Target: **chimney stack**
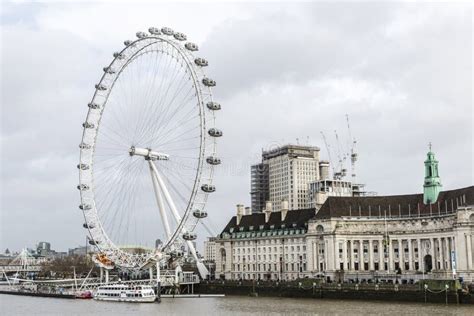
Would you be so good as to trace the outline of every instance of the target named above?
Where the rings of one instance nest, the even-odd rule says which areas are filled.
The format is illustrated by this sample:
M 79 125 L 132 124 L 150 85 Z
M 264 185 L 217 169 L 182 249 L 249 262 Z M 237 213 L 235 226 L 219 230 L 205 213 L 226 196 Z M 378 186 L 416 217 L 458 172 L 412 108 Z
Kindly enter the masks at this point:
M 328 180 L 329 178 L 329 169 L 330 165 L 329 161 L 324 161 L 324 160 L 319 162 L 319 170 L 320 180 Z
M 240 225 L 240 220 L 241 222 L 242 217 L 244 214 L 244 205 L 241 204 L 237 204 L 237 225 Z
M 282 200 L 281 205 L 281 221 L 284 221 L 288 212 L 289 205 L 287 200 Z
M 250 207 L 245 207 L 245 215 L 251 215 L 252 214 L 251 209 Z
M 266 201 L 265 214 L 265 222 L 266 224 L 269 220 L 270 216 L 272 212 L 272 202 L 270 201 Z

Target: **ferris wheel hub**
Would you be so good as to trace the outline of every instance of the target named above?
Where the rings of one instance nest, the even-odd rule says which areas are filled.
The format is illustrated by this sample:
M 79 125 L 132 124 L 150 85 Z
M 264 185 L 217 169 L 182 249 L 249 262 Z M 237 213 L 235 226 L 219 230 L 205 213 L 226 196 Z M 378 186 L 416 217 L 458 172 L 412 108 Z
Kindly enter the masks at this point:
M 141 156 L 145 158 L 145 160 L 169 160 L 169 155 L 166 154 L 153 151 L 149 148 L 138 148 L 132 145 L 129 151 L 130 156 Z

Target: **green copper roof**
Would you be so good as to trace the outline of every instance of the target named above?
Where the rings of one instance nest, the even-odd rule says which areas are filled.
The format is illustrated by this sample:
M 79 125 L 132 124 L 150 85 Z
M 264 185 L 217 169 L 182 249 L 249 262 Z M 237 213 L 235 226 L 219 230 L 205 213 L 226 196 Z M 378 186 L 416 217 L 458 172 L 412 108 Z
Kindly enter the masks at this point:
M 424 163 L 425 167 L 424 190 L 423 198 L 424 204 L 432 204 L 436 202 L 438 198 L 439 193 L 441 190 L 442 185 L 440 180 L 438 166 L 438 162 L 435 158 L 435 154 L 431 150 L 431 143 L 429 144 L 430 149 L 427 154 L 427 158 Z

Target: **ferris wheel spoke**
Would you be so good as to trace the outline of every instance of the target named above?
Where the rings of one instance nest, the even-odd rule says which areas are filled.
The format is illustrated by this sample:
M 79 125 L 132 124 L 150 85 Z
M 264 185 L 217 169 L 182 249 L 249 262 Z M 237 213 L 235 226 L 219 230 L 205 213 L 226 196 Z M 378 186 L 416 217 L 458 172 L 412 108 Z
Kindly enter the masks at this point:
M 161 104 L 163 104 L 164 112 L 160 117 L 159 119 L 160 119 L 158 126 L 159 126 L 164 122 L 168 122 L 167 119 L 171 118 L 166 114 L 172 110 L 169 110 L 174 108 L 171 106 L 178 96 L 184 93 L 181 93 L 184 88 L 191 82 L 190 79 L 186 73 L 182 76 L 180 83 L 177 86 L 175 91 L 169 101 L 165 99 L 162 100 Z M 188 88 L 187 93 L 184 95 L 187 95 L 193 91 L 194 91 L 194 85 L 193 87 L 192 83 L 190 88 Z M 180 107 L 176 107 L 174 114 L 176 111 L 180 109 Z
M 166 105 L 166 101 L 173 85 L 173 83 L 179 73 L 179 71 L 182 67 L 182 65 L 178 68 L 176 62 L 174 70 L 173 68 L 173 74 L 164 94 L 163 93 L 161 98 L 156 98 L 157 101 L 153 103 L 154 107 L 153 115 L 150 117 L 156 117 L 159 123 L 161 119 L 164 115 L 164 113 L 167 113 L 170 109 L 171 108 L 164 106 Z M 184 73 L 181 78 L 181 80 L 186 77 Z
M 166 108 L 164 112 L 162 113 L 161 114 L 155 126 L 159 128 L 155 131 L 157 132 L 161 130 L 165 130 L 163 126 L 167 125 L 172 121 L 171 118 L 175 118 L 177 113 L 187 108 L 184 105 L 187 103 L 185 102 L 176 103 L 176 106 L 174 107 L 174 111 L 171 111 L 172 115 L 168 115 L 168 114 L 173 107 L 172 106 L 172 101 Z M 192 85 L 184 95 L 184 100 L 192 100 L 193 98 L 193 87 Z M 198 109 L 196 109 L 192 107 L 190 108 L 195 111 Z
M 133 166 L 138 164 L 135 162 L 130 161 L 125 167 L 119 168 L 116 167 L 114 170 L 107 175 L 103 176 L 101 182 L 96 184 L 97 191 L 96 195 L 100 194 L 104 196 L 104 198 L 100 200 L 104 203 L 99 206 L 98 210 L 101 211 L 107 215 L 107 210 L 109 209 L 115 198 L 112 194 L 113 190 L 119 189 L 122 187 L 122 183 L 128 180 L 127 173 L 129 169 L 133 168 Z M 103 186 L 104 188 L 105 192 L 99 191 Z M 119 180 L 113 180 L 117 178 Z
M 176 136 L 171 140 L 169 141 L 172 141 L 178 139 L 183 136 L 188 134 L 190 132 L 196 129 L 198 127 L 194 126 L 193 127 L 183 132 L 177 136 Z M 155 143 L 157 140 L 161 138 L 162 137 L 159 137 L 156 139 L 151 140 L 151 142 Z
M 117 185 L 119 187 L 118 196 L 114 197 L 114 199 L 110 199 L 108 206 L 114 209 L 113 213 L 108 214 L 113 214 L 110 220 L 113 221 L 118 218 L 120 221 L 118 228 L 115 222 L 109 222 L 111 234 L 114 236 L 118 233 L 120 233 L 121 222 L 122 222 L 125 216 L 119 214 L 124 213 L 125 206 L 129 204 L 125 199 L 130 196 L 135 196 L 126 194 L 128 190 L 133 194 L 133 186 L 135 183 L 137 178 L 137 174 L 135 171 L 139 168 L 140 164 L 135 164 L 130 170 L 134 172 L 127 173 L 127 176 L 121 177 L 128 180 L 124 181 L 120 181 Z M 126 183 L 130 183 L 130 185 L 126 185 Z M 123 215 L 127 215 L 126 213 Z
M 164 166 L 164 169 L 169 172 L 165 173 L 164 171 L 164 176 L 167 180 L 171 187 L 175 188 L 170 180 L 171 176 L 172 177 L 181 184 L 184 188 L 186 190 L 190 192 L 192 189 L 187 183 L 187 182 L 182 179 L 180 172 L 178 172 L 179 168 L 174 168 L 174 172 L 170 170 L 170 168 L 166 166 Z M 181 191 L 180 190 L 176 190 L 177 195 L 178 194 L 182 194 L 180 193 Z M 165 175 L 168 173 L 169 175 L 170 176 Z
M 120 219 L 118 227 L 116 229 L 116 233 L 124 236 L 125 237 L 129 237 L 128 230 L 131 216 L 132 212 L 126 210 L 132 209 L 132 205 L 135 203 L 137 190 L 138 187 L 137 182 L 140 172 L 135 172 L 129 180 L 129 186 L 123 186 L 121 193 L 122 198 L 120 202 L 119 207 L 116 208 L 121 210 L 122 215 L 117 217 Z M 125 224 L 126 230 L 125 234 L 123 234 L 122 226 L 125 220 L 126 226 Z M 137 164 L 138 168 L 139 170 L 142 164 Z M 133 216 L 137 216 L 134 213 Z
M 159 100 L 157 108 L 156 106 L 154 112 L 156 112 L 156 109 L 160 109 L 160 108 L 162 104 L 162 100 L 164 100 L 168 95 L 171 86 L 169 83 L 168 86 L 165 91 L 162 98 L 158 99 Z M 179 73 L 178 70 L 179 70 L 178 65 L 177 63 L 174 64 L 173 73 L 174 73 L 170 79 L 170 81 L 171 83 L 174 78 L 176 76 L 174 75 Z M 136 129 L 134 136 L 134 140 L 135 139 L 137 131 Z M 153 117 L 153 112 L 152 115 Z
M 162 144 L 159 142 L 168 137 L 173 137 L 173 133 L 175 133 L 177 129 L 174 129 L 170 128 L 167 132 L 160 135 L 156 142 Z M 191 116 L 178 122 L 176 125 L 177 126 L 187 126 L 186 122 L 187 123 L 191 122 L 193 120 L 195 121 L 198 116 L 199 115 L 194 116 Z M 197 126 L 188 131 L 189 133 L 195 129 L 198 131 L 200 131 L 199 126 Z M 200 132 L 198 135 L 200 136 Z
M 126 147 L 128 145 L 127 144 L 121 136 L 114 131 L 110 129 L 107 125 L 103 125 L 102 127 L 101 125 L 101 132 L 109 141 L 118 146 L 122 146 Z
M 142 120 L 139 121 L 138 125 L 143 126 L 147 125 L 145 120 L 150 118 L 147 115 L 152 109 L 154 101 L 156 98 L 156 93 L 160 91 L 155 88 L 156 78 L 159 73 L 161 74 L 160 68 L 162 59 L 156 58 L 152 58 L 154 61 L 154 65 L 150 72 L 152 72 L 153 80 L 149 80 L 145 81 L 151 83 L 147 86 L 147 90 L 144 99 L 146 100 L 143 115 L 141 115 Z M 159 54 L 156 52 L 152 52 L 152 54 Z M 156 64 L 158 59 L 158 65 Z M 163 80 L 163 76 L 162 78 L 161 83 Z
M 181 111 L 187 107 L 185 107 L 181 105 L 176 107 L 174 113 L 165 119 L 164 119 L 155 125 L 154 131 L 153 135 L 159 135 L 159 137 L 164 137 L 169 133 L 175 131 L 177 126 L 178 127 L 183 126 L 179 123 L 181 122 L 176 123 L 177 119 L 177 114 Z M 196 112 L 196 108 L 190 107 L 189 111 L 185 114 L 186 116 L 192 114 Z M 170 125 L 171 122 L 176 122 L 172 125 Z M 192 96 L 188 98 L 192 100 Z
M 158 125 L 157 135 L 158 133 L 163 136 L 163 137 L 169 133 L 175 130 L 176 126 L 181 126 L 180 124 L 176 122 L 178 115 L 185 107 L 183 106 L 178 106 L 174 113 L 173 114 L 169 119 L 165 120 L 163 125 Z M 196 112 L 196 109 L 192 107 L 190 107 L 190 109 L 182 116 L 186 117 Z M 174 125 L 169 125 L 173 121 L 176 123 Z M 173 120 L 171 120 L 171 118 L 176 118 Z M 197 113 L 196 116 L 198 115 Z

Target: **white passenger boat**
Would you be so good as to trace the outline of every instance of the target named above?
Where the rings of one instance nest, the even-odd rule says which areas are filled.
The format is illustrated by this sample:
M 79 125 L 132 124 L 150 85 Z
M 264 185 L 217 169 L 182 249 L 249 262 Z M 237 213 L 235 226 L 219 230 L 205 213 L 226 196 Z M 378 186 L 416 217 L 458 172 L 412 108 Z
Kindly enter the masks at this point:
M 95 300 L 111 301 L 126 302 L 154 302 L 156 299 L 156 295 L 152 287 L 148 285 L 138 285 L 116 284 L 110 284 L 108 285 L 99 286 L 94 296 Z

